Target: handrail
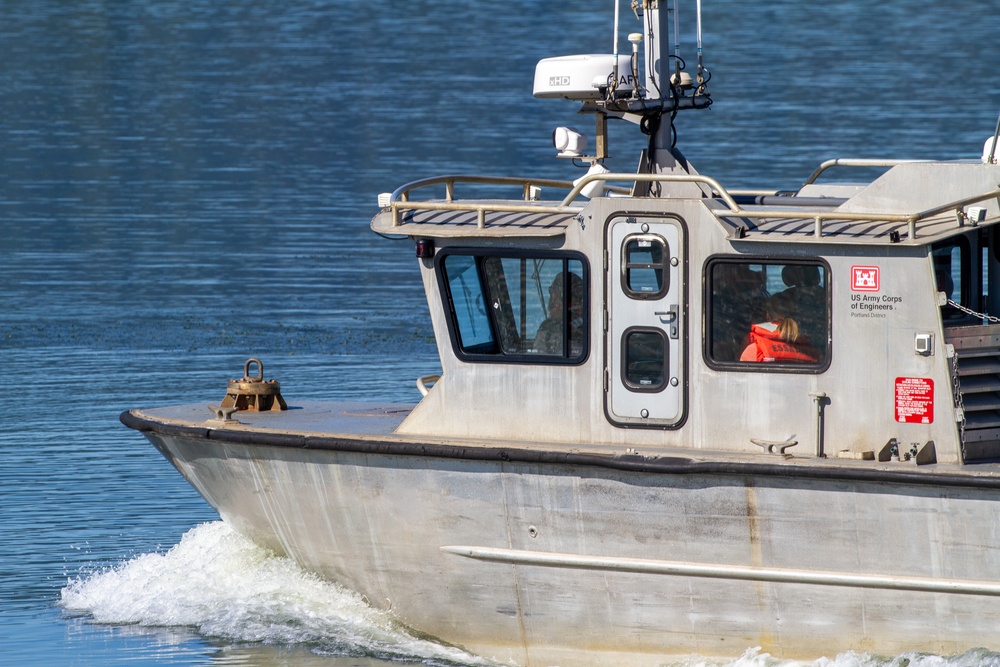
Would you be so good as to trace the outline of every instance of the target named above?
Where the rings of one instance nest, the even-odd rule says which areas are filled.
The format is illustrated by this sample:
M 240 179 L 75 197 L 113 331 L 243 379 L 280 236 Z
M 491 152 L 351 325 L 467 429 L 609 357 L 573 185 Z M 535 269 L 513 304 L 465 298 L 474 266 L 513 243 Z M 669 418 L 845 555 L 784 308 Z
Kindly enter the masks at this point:
M 961 216 L 963 207 L 988 199 L 1000 197 L 1000 188 L 981 194 L 963 198 L 921 212 L 909 214 L 896 214 L 865 212 L 820 211 L 814 212 L 778 210 L 758 210 L 750 211 L 739 206 L 722 186 L 712 178 L 700 175 L 620 174 L 596 174 L 587 176 L 581 179 L 563 201 L 564 205 L 571 201 L 589 182 L 599 180 L 621 180 L 625 177 L 639 181 L 684 182 L 702 183 L 710 186 L 729 208 L 729 212 L 712 211 L 716 217 L 739 217 L 792 219 L 813 218 L 816 224 L 815 233 L 817 237 L 822 236 L 822 222 L 829 220 L 902 222 L 908 223 L 908 239 L 916 240 L 916 223 L 925 219 L 953 209 Z M 854 163 L 869 162 L 891 162 L 887 160 L 881 161 L 853 160 Z M 910 161 L 892 161 L 898 163 L 915 161 Z
M 835 166 L 854 167 L 891 167 L 903 164 L 931 162 L 928 160 L 904 159 L 863 159 L 837 158 L 824 161 L 803 184 L 803 186 L 812 184 L 825 171 Z
M 599 181 L 652 182 L 675 182 L 702 183 L 710 186 L 726 203 L 733 210 L 738 210 L 739 206 L 722 186 L 714 179 L 700 175 L 647 174 L 626 173 L 587 174 L 574 182 L 539 179 L 524 179 L 512 177 L 460 176 L 451 175 L 422 179 L 397 188 L 390 197 L 390 205 L 392 212 L 392 227 L 399 226 L 399 210 L 451 210 L 474 211 L 478 214 L 478 228 L 485 228 L 485 212 L 542 213 L 568 214 L 582 211 L 583 207 L 570 205 L 588 184 Z M 531 185 L 562 187 L 572 187 L 562 202 L 556 206 L 491 203 L 458 203 L 453 200 L 453 189 L 456 182 L 494 184 L 523 185 L 526 197 Z M 413 189 L 445 183 L 447 191 L 445 202 L 409 202 L 409 194 Z
M 417 378 L 416 385 L 422 396 L 427 396 L 430 390 L 441 378 L 441 374 L 429 374 Z
M 620 181 L 649 182 L 700 183 L 710 186 L 717 195 L 733 210 L 739 209 L 738 205 L 725 188 L 714 179 L 698 174 L 648 174 L 626 173 L 605 173 L 601 174 L 589 174 L 576 181 L 574 187 L 561 202 L 561 206 L 567 206 L 580 195 L 581 191 L 589 184 L 596 181 Z
M 964 223 L 965 215 L 962 210 L 966 206 L 988 199 L 1000 198 L 1000 188 L 984 193 L 963 198 L 916 213 L 906 214 L 893 214 L 869 212 L 849 212 L 827 211 L 812 212 L 796 211 L 764 210 L 749 211 L 745 209 L 732 210 L 728 212 L 713 211 L 717 218 L 721 218 L 723 214 L 728 217 L 795 219 L 811 218 L 816 222 L 815 236 L 822 236 L 822 223 L 829 220 L 891 222 L 908 223 L 908 239 L 916 240 L 916 223 L 950 210 L 955 210 L 956 214 Z
M 493 185 L 521 185 L 524 190 L 525 201 L 529 196 L 529 190 L 530 186 L 547 187 L 572 188 L 573 183 L 569 181 L 550 179 L 465 175 L 446 175 L 442 176 L 430 177 L 404 184 L 391 193 L 390 203 L 409 201 L 409 193 L 414 190 L 440 184 L 446 184 L 446 201 L 454 201 L 454 184 L 460 182 Z
M 497 202 L 483 203 L 457 203 L 454 198 L 454 188 L 456 183 L 464 183 L 494 185 L 520 185 L 523 190 L 524 202 L 530 201 L 530 190 L 532 186 L 543 187 L 572 188 L 573 182 L 551 179 L 464 175 L 445 175 L 422 179 L 405 184 L 392 192 L 390 196 L 390 206 L 392 213 L 392 226 L 397 227 L 400 223 L 400 210 L 442 210 L 473 211 L 477 212 L 479 229 L 485 227 L 485 216 L 487 212 L 575 214 L 581 211 L 583 207 L 574 207 L 570 208 L 527 204 L 506 204 Z M 412 190 L 441 184 L 446 186 L 446 198 L 444 202 L 423 201 L 415 202 L 409 200 Z
M 916 213 L 900 214 L 870 212 L 781 210 L 769 209 L 748 210 L 741 207 L 721 184 L 713 178 L 697 174 L 662 174 L 605 173 L 585 175 L 573 183 L 547 179 L 526 179 L 511 177 L 446 176 L 427 178 L 402 186 L 392 193 L 391 204 L 394 227 L 399 225 L 399 210 L 454 210 L 477 211 L 479 228 L 485 227 L 485 214 L 490 211 L 497 212 L 572 214 L 583 210 L 582 206 L 570 206 L 588 184 L 599 181 L 692 183 L 710 186 L 713 194 L 728 206 L 728 211 L 710 210 L 717 219 L 728 217 L 795 219 L 812 218 L 815 223 L 814 236 L 822 237 L 824 221 L 862 221 L 907 223 L 909 240 L 916 240 L 916 223 L 949 210 L 955 210 L 961 224 L 965 224 L 963 208 L 971 204 L 994 198 L 1000 198 L 1000 188 L 960 199 Z M 456 182 L 496 184 L 518 184 L 523 186 L 526 196 L 531 185 L 563 187 L 572 186 L 571 190 L 558 205 L 507 204 L 491 202 L 460 203 L 453 200 L 453 187 Z M 825 161 L 806 183 L 812 182 L 819 173 L 833 166 L 892 166 L 906 163 L 927 162 L 920 160 L 889 160 L 836 159 Z M 449 189 L 449 199 L 444 202 L 410 202 L 407 195 L 414 189 L 444 183 Z

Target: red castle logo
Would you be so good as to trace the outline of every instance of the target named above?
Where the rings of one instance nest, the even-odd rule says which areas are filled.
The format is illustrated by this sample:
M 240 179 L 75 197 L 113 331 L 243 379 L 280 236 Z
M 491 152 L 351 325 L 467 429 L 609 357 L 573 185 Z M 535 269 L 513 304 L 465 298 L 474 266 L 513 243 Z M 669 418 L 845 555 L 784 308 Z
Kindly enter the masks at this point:
M 879 267 L 875 266 L 852 266 L 851 271 L 852 280 L 851 287 L 852 291 L 861 292 L 877 292 L 880 288 L 880 280 Z

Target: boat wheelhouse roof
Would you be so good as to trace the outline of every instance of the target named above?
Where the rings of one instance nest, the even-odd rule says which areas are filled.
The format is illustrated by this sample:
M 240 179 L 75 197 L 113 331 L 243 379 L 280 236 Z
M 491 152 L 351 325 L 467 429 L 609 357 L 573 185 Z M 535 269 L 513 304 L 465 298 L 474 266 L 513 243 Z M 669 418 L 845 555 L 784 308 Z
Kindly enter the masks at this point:
M 594 181 L 630 183 L 632 189 L 610 188 L 609 197 L 633 197 L 643 183 L 656 182 L 674 184 L 697 185 L 706 205 L 731 238 L 749 241 L 921 245 L 967 231 L 969 226 L 996 222 L 999 218 L 979 219 L 969 214 L 968 208 L 1000 198 L 1000 189 L 972 176 L 984 173 L 976 162 L 881 161 L 873 160 L 830 160 L 817 169 L 797 192 L 763 191 L 728 191 L 715 180 L 701 175 L 607 174 L 585 177 L 575 182 L 478 176 L 446 176 L 413 182 L 396 190 L 372 221 L 372 228 L 379 233 L 434 238 L 483 237 L 487 238 L 546 237 L 563 235 L 587 206 L 578 200 L 582 188 Z M 832 166 L 889 167 L 889 171 L 867 184 L 817 184 L 815 178 Z M 480 186 L 518 186 L 523 190 L 521 199 L 455 199 L 456 184 Z M 414 191 L 443 184 L 447 193 L 444 199 L 411 200 Z M 569 190 L 562 201 L 538 199 L 542 188 Z M 970 178 L 954 178 L 956 171 L 968 170 Z M 947 181 L 949 187 L 933 187 Z M 677 199 L 668 194 L 660 199 Z M 948 179 L 938 179 L 948 171 Z

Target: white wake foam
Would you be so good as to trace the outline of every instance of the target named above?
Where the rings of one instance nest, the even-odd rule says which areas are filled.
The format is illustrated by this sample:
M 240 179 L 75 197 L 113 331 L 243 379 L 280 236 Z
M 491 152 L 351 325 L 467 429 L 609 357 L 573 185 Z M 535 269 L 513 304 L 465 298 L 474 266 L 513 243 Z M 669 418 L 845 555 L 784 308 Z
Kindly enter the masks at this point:
M 475 664 L 488 664 L 466 653 L 412 637 L 386 614 L 368 606 L 358 595 L 304 571 L 293 562 L 257 546 L 220 521 L 193 527 L 169 552 L 144 554 L 106 570 L 83 574 L 69 581 L 61 593 L 61 606 L 68 611 L 88 615 L 97 623 L 118 625 L 133 624 L 156 627 L 191 627 L 206 636 L 273 645 L 308 645 L 316 652 Z
M 371 608 L 356 594 L 304 571 L 289 559 L 280 557 L 258 547 L 220 521 L 200 525 L 186 533 L 169 552 L 141 555 L 109 569 L 83 574 L 69 581 L 61 595 L 61 605 L 69 612 L 85 614 L 101 624 L 195 628 L 200 634 L 234 641 L 304 647 L 319 654 L 364 655 L 394 660 L 471 665 L 493 664 L 462 651 L 412 637 L 387 614 Z M 779 660 L 758 649 L 749 649 L 739 659 L 721 661 L 695 656 L 675 663 L 675 667 L 1000 667 L 1000 654 L 979 650 L 951 657 L 912 653 L 893 657 L 881 657 L 851 652 L 807 662 Z

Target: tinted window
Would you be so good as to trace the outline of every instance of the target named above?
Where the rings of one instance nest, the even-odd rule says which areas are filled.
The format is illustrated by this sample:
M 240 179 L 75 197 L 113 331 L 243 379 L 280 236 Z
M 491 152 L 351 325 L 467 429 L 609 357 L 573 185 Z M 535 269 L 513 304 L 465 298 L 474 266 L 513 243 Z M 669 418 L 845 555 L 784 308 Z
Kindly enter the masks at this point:
M 768 364 L 779 367 L 815 368 L 826 363 L 829 352 L 829 279 L 825 264 L 790 262 L 756 262 L 718 260 L 710 264 L 707 271 L 707 304 L 709 326 L 706 339 L 706 354 L 710 361 L 723 364 Z
M 448 258 L 447 275 L 453 318 L 456 327 L 459 344 L 463 350 L 472 351 L 488 352 L 495 349 L 495 341 L 486 310 L 485 299 L 476 263 L 474 257 L 454 255 Z
M 625 332 L 623 350 L 623 379 L 626 385 L 635 390 L 657 391 L 665 387 L 667 362 L 667 342 L 662 331 L 654 329 L 633 329 Z
M 453 337 L 459 356 L 467 360 L 555 363 L 578 363 L 586 357 L 587 341 L 588 275 L 583 261 L 565 254 L 530 255 L 493 253 L 480 255 L 449 253 L 441 261 L 443 279 L 450 308 Z M 477 334 L 484 325 L 489 332 L 481 342 L 465 331 L 473 328 L 473 318 Z M 473 277 L 477 283 L 473 288 L 465 283 Z M 471 299 L 476 307 L 467 306 Z

